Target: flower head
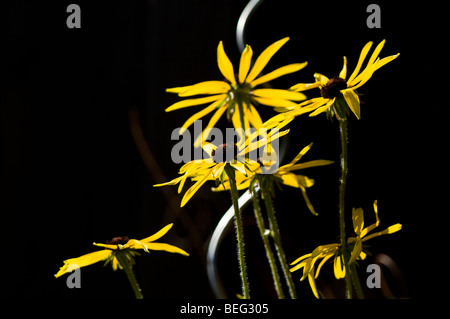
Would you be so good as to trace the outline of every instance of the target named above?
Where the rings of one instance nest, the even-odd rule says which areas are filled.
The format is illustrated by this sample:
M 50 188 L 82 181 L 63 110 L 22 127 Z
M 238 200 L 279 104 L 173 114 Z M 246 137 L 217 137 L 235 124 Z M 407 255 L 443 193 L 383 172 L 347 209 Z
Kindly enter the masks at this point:
M 334 244 L 324 245 L 318 247 L 311 253 L 303 255 L 290 264 L 294 267 L 289 270 L 292 272 L 303 268 L 303 277 L 299 280 L 303 281 L 307 276 L 311 288 L 317 299 L 319 296 L 315 281 L 318 276 L 321 269 L 325 262 L 334 257 L 334 274 L 337 280 L 345 277 L 346 271 L 343 260 L 341 245 L 334 242 Z M 367 254 L 364 252 L 362 243 L 372 238 L 386 234 L 391 234 L 401 230 L 402 225 L 398 223 L 389 227 L 382 231 L 376 232 L 369 235 L 367 234 L 380 225 L 379 224 L 377 205 L 377 201 L 374 201 L 374 209 L 376 222 L 368 227 L 364 228 L 364 217 L 362 208 L 352 209 L 352 216 L 354 231 L 357 237 L 349 237 L 347 240 L 348 246 L 351 252 L 351 256 L 348 264 L 350 265 L 358 259 L 364 260 Z M 318 260 L 321 260 L 316 270 L 315 265 Z
M 64 261 L 64 264 L 55 276 L 57 278 L 68 272 L 72 272 L 76 268 L 87 266 L 101 261 L 105 261 L 105 265 L 111 263 L 113 270 L 117 270 L 118 267 L 123 268 L 119 262 L 116 254 L 125 254 L 128 260 L 133 261 L 133 256 L 140 254 L 136 251 L 143 250 L 146 252 L 150 252 L 150 250 L 171 252 L 189 256 L 189 254 L 183 250 L 170 244 L 154 242 L 166 234 L 174 224 L 169 224 L 153 235 L 141 240 L 129 239 L 125 236 L 121 237 L 116 237 L 104 244 L 100 243 L 94 243 L 95 246 L 102 247 L 106 249 L 93 252 L 76 258 L 72 258 Z
M 229 165 L 237 171 L 236 179 L 240 179 L 240 175 L 246 176 L 253 173 L 259 166 L 259 163 L 251 158 L 249 154 L 271 143 L 280 137 L 286 135 L 290 130 L 286 130 L 281 132 L 275 127 L 262 136 L 259 134 L 261 130 L 255 131 L 248 136 L 244 136 L 237 144 L 226 143 L 217 146 L 211 143 L 203 143 L 202 147 L 209 157 L 199 160 L 194 160 L 187 163 L 181 167 L 179 172 L 182 176 L 165 183 L 153 185 L 156 187 L 179 184 L 178 189 L 179 194 L 188 178 L 195 182 L 186 192 L 182 199 L 180 207 L 183 207 L 196 192 L 200 189 L 202 185 L 211 180 L 223 182 L 226 179 L 225 166 Z
M 369 41 L 362 49 L 359 59 L 355 68 L 351 75 L 347 79 L 347 59 L 344 55 L 343 67 L 338 76 L 330 78 L 318 73 L 314 73 L 315 83 L 298 83 L 289 89 L 299 92 L 315 88 L 320 88 L 321 97 L 313 98 L 302 103 L 295 107 L 279 108 L 280 111 L 291 111 L 283 116 L 294 116 L 310 112 L 310 116 L 314 116 L 328 110 L 339 117 L 343 117 L 347 111 L 347 105 L 359 120 L 360 116 L 360 101 L 356 90 L 366 83 L 372 76 L 374 72 L 399 56 L 399 54 L 386 57 L 381 59 L 378 57 L 385 43 L 385 39 L 377 45 L 368 62 L 365 68 L 361 71 L 363 63 L 373 43 Z
M 245 130 L 251 127 L 257 129 L 262 127 L 263 122 L 254 105 L 258 104 L 276 107 L 292 107 L 297 105 L 294 101 L 301 101 L 307 99 L 303 93 L 279 89 L 255 89 L 257 86 L 275 79 L 284 75 L 298 71 L 306 66 L 307 62 L 286 65 L 264 75 L 259 76 L 271 58 L 290 38 L 287 37 L 274 43 L 264 50 L 256 60 L 251 69 L 251 64 L 253 53 L 251 47 L 247 45 L 241 56 L 237 77 L 231 62 L 225 52 L 222 41 L 218 44 L 217 53 L 217 60 L 219 69 L 225 79 L 224 81 L 207 81 L 188 86 L 172 88 L 168 88 L 166 92 L 175 93 L 180 97 L 188 97 L 189 99 L 177 102 L 167 108 L 166 112 L 197 105 L 209 104 L 206 108 L 196 113 L 185 122 L 179 132 L 180 136 L 195 121 L 213 112 L 214 113 L 204 131 L 196 140 L 194 144 L 197 147 L 201 145 L 207 137 L 211 128 L 216 124 L 222 115 L 226 112 L 228 118 L 232 121 L 235 128 L 241 128 Z M 197 95 L 204 95 L 203 97 L 189 98 Z
M 295 171 L 308 168 L 332 164 L 334 161 L 322 160 L 314 160 L 302 163 L 298 163 L 303 156 L 309 151 L 312 146 L 312 142 L 311 144 L 303 148 L 294 158 L 291 162 L 278 168 L 277 171 L 272 174 L 263 173 L 262 171 L 265 170 L 270 171 L 270 167 L 275 161 L 272 154 L 269 155 L 270 160 L 266 160 L 264 157 L 259 159 L 259 165 L 253 173 L 255 174 L 239 175 L 236 178 L 236 182 L 238 190 L 246 189 L 248 188 L 253 189 L 252 185 L 257 182 L 260 187 L 265 189 L 270 193 L 272 193 L 274 188 L 274 184 L 281 184 L 300 189 L 307 205 L 310 211 L 315 215 L 317 215 L 306 193 L 306 188 L 312 187 L 314 184 L 314 180 L 306 176 L 294 173 Z M 217 191 L 229 189 L 230 185 L 228 180 L 225 180 L 222 185 L 213 189 Z M 271 153 L 271 150 L 266 149 L 263 154 Z

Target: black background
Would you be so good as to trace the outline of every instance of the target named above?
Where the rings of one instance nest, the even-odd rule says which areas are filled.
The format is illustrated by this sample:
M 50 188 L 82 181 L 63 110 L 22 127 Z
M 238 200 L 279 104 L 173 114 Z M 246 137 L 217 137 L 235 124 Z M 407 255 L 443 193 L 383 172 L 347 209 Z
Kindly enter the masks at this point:
M 175 187 L 153 188 L 153 184 L 175 178 L 179 167 L 170 158 L 172 130 L 182 125 L 194 108 L 165 113 L 164 109 L 180 99 L 165 92 L 165 88 L 221 78 L 216 62 L 217 43 L 223 39 L 226 52 L 236 67 L 240 57 L 235 38 L 236 25 L 246 1 L 77 1 L 81 8 L 81 29 L 69 29 L 66 25 L 68 1 L 16 1 L 2 5 L 1 111 L 2 185 L 1 209 L 3 288 L 11 298 L 104 299 L 130 299 L 134 297 L 124 273 L 98 264 L 82 269 L 82 289 L 67 289 L 65 277 L 53 278 L 63 261 L 96 250 L 91 244 L 123 235 L 139 239 L 154 233 L 168 223 L 175 222 L 174 228 L 160 241 L 176 245 L 190 252 L 190 258 L 158 251 L 138 257 L 135 270 L 145 297 L 167 299 L 214 298 L 205 272 L 205 253 L 210 235 L 231 202 L 227 193 L 213 193 L 204 186 L 183 210 L 177 209 L 181 196 L 177 196 Z M 299 82 L 312 82 L 314 71 L 331 76 L 338 74 L 342 66 L 342 56 L 347 56 L 351 73 L 365 42 L 387 40 L 380 57 L 401 53 L 400 57 L 379 70 L 358 92 L 362 94 L 361 121 L 351 117 L 349 128 L 349 151 L 348 216 L 351 207 L 363 207 L 369 224 L 373 222 L 372 203 L 377 198 L 381 221 L 380 230 L 397 222 L 404 224 L 401 232 L 371 241 L 371 253 L 385 253 L 392 256 L 404 273 L 407 291 L 397 292 L 400 297 L 427 298 L 440 295 L 445 275 L 439 268 L 446 253 L 447 171 L 446 156 L 449 114 L 445 14 L 440 6 L 431 1 L 421 4 L 402 1 L 377 1 L 381 8 L 381 29 L 369 29 L 366 25 L 368 1 L 299 2 L 265 0 L 249 21 L 246 37 L 256 56 L 271 43 L 288 35 L 291 39 L 270 61 L 267 71 L 290 63 L 308 61 L 308 66 L 299 72 L 273 81 L 275 87 L 286 88 Z M 290 136 L 283 141 L 287 147 L 286 162 L 311 141 L 315 145 L 303 160 L 330 159 L 336 161 L 334 166 L 308 169 L 304 174 L 316 180 L 316 185 L 307 192 L 320 216 L 315 218 L 308 211 L 298 190 L 286 188 L 277 194 L 275 204 L 289 262 L 321 245 L 334 242 L 338 234 L 337 193 L 339 170 L 339 140 L 337 123 L 329 123 L 323 115 L 312 119 L 305 116 L 294 120 Z M 264 255 L 250 212 L 245 212 L 248 238 L 247 251 L 253 297 L 274 297 Z M 231 298 L 240 291 L 233 237 L 231 233 L 220 256 L 220 268 L 231 276 L 226 280 Z M 130 129 L 140 125 L 148 147 L 147 151 L 139 152 Z M 312 299 L 308 284 L 299 282 L 300 271 L 293 275 L 302 298 Z M 270 108 L 260 108 L 263 121 L 274 114 Z M 332 266 L 328 267 L 323 276 L 329 280 Z

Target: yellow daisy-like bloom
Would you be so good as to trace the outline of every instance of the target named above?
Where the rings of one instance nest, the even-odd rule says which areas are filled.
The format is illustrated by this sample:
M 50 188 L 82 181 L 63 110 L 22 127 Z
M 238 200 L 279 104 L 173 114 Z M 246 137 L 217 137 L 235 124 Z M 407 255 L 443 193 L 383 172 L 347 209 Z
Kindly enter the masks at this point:
M 259 185 L 271 192 L 274 188 L 273 184 L 281 184 L 300 189 L 307 205 L 310 211 L 315 215 L 317 215 L 306 193 L 306 188 L 312 187 L 314 184 L 314 180 L 306 176 L 294 173 L 294 171 L 307 168 L 328 165 L 333 163 L 333 161 L 325 160 L 314 160 L 302 163 L 297 163 L 309 150 L 313 144 L 311 144 L 303 148 L 290 163 L 282 166 L 273 174 L 261 174 L 264 169 L 268 169 L 270 172 L 270 165 L 274 164 L 275 161 L 269 149 L 262 154 L 270 153 L 270 160 L 265 161 L 263 157 L 260 161 L 261 166 L 256 167 L 252 175 L 249 174 L 236 176 L 237 189 L 241 190 L 249 188 L 253 189 L 252 184 L 256 182 L 265 185 Z M 215 188 L 212 190 L 219 191 L 231 188 L 230 187 L 228 179 L 226 179 L 221 186 Z
M 167 108 L 166 112 L 188 107 L 210 103 L 207 107 L 190 117 L 183 125 L 179 133 L 180 135 L 197 120 L 213 112 L 214 113 L 202 134 L 196 139 L 194 146 L 199 147 L 208 136 L 210 130 L 226 111 L 227 117 L 232 120 L 234 127 L 246 130 L 251 126 L 258 130 L 263 124 L 261 118 L 255 107 L 255 103 L 275 107 L 293 107 L 297 105 L 294 101 L 301 101 L 307 99 L 303 93 L 279 89 L 255 89 L 257 86 L 275 79 L 284 75 L 298 71 L 306 66 L 308 62 L 291 64 L 279 68 L 262 76 L 258 77 L 272 57 L 290 38 L 287 37 L 274 43 L 264 50 L 256 60 L 252 68 L 250 69 L 253 53 L 251 47 L 247 45 L 241 56 L 237 78 L 232 64 L 224 50 L 222 41 L 218 44 L 217 53 L 217 60 L 219 69 L 226 81 L 207 81 L 188 86 L 172 88 L 168 88 L 166 92 L 175 93 L 180 97 L 190 97 L 198 95 L 206 95 L 202 97 L 184 100 L 176 103 Z
M 102 247 L 106 249 L 93 252 L 76 258 L 72 258 L 64 261 L 64 264 L 55 276 L 57 278 L 68 272 L 72 272 L 76 268 L 88 266 L 101 261 L 105 261 L 105 265 L 111 263 L 113 270 L 117 270 L 118 267 L 122 269 L 122 266 L 117 259 L 116 255 L 120 253 L 126 254 L 128 259 L 132 260 L 133 256 L 138 255 L 138 250 L 143 250 L 146 252 L 150 252 L 150 250 L 161 251 L 166 251 L 172 253 L 176 253 L 188 256 L 190 255 L 183 250 L 170 244 L 154 242 L 166 234 L 174 224 L 169 224 L 153 235 L 141 240 L 132 239 L 128 239 L 128 237 L 116 237 L 106 244 L 94 243 L 95 246 Z
M 369 42 L 363 47 L 357 64 L 352 74 L 347 79 L 347 60 L 344 55 L 343 67 L 338 76 L 330 79 L 323 75 L 318 73 L 314 73 L 315 83 L 298 83 L 289 89 L 298 92 L 316 88 L 320 88 L 321 97 L 311 99 L 302 103 L 295 107 L 278 108 L 281 111 L 292 111 L 283 116 L 295 116 L 306 113 L 311 112 L 310 116 L 314 116 L 329 110 L 334 114 L 342 117 L 346 111 L 341 109 L 340 102 L 344 99 L 346 104 L 359 120 L 360 118 L 360 101 L 358 95 L 355 91 L 367 82 L 372 76 L 374 72 L 399 56 L 399 53 L 382 59 L 378 57 L 385 43 L 385 39 L 377 45 L 368 62 L 365 68 L 360 72 L 363 63 L 373 43 Z
M 319 298 L 319 296 L 315 281 L 322 267 L 330 258 L 334 257 L 334 274 L 337 279 L 344 279 L 346 272 L 343 260 L 340 244 L 334 243 L 317 247 L 313 252 L 302 256 L 290 264 L 295 266 L 289 270 L 292 272 L 303 268 L 303 277 L 299 280 L 303 281 L 307 276 L 311 288 L 316 298 Z M 349 266 L 358 259 L 364 260 L 367 254 L 363 252 L 362 243 L 372 238 L 387 234 L 391 234 L 401 230 L 402 225 L 398 223 L 389 227 L 382 231 L 376 232 L 369 235 L 367 234 L 380 225 L 379 221 L 377 205 L 377 201 L 374 201 L 374 209 L 376 222 L 368 227 L 364 228 L 364 217 L 362 208 L 353 208 L 352 213 L 353 226 L 356 237 L 348 237 L 347 242 L 351 248 L 351 256 L 349 262 Z M 321 259 L 321 261 L 315 270 L 315 263 Z
M 287 134 L 290 130 L 280 131 L 276 127 L 267 133 L 262 139 L 257 130 L 246 138 L 241 138 L 237 144 L 224 144 L 217 146 L 211 143 L 204 143 L 201 148 L 210 156 L 204 159 L 191 161 L 185 164 L 180 168 L 179 173 L 183 175 L 165 183 L 153 185 L 156 187 L 179 184 L 178 189 L 179 194 L 188 178 L 196 182 L 186 192 L 182 199 L 180 206 L 183 207 L 201 187 L 209 180 L 224 181 L 226 177 L 225 170 L 225 166 L 229 165 L 235 169 L 238 173 L 236 179 L 240 174 L 245 175 L 253 172 L 259 165 L 256 160 L 251 160 L 248 155 L 252 152 L 269 144 L 280 137 Z

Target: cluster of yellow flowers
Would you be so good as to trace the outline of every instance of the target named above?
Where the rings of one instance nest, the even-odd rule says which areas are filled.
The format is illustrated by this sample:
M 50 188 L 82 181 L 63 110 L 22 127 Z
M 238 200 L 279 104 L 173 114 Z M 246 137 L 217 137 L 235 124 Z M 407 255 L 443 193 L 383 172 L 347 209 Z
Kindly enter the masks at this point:
M 170 88 L 166 92 L 174 93 L 183 99 L 168 107 L 167 112 L 193 106 L 208 105 L 186 120 L 178 134 L 183 134 L 194 122 L 212 113 L 207 126 L 194 141 L 194 147 L 201 147 L 209 157 L 190 161 L 179 169 L 180 176 L 168 182 L 154 186 L 178 185 L 178 193 L 181 193 L 188 179 L 193 183 L 182 197 L 181 206 L 185 205 L 207 181 L 220 182 L 212 191 L 230 190 L 234 200 L 237 190 L 249 189 L 255 197 L 256 186 L 260 189 L 267 206 L 268 214 L 272 211 L 271 204 L 274 185 L 281 184 L 297 188 L 301 191 L 307 207 L 313 214 L 317 214 L 305 190 L 314 185 L 314 180 L 296 172 L 302 169 L 332 164 L 329 160 L 314 160 L 298 163 L 313 145 L 305 146 L 289 163 L 279 167 L 277 152 L 272 146 L 274 141 L 289 133 L 285 127 L 298 116 L 308 113 L 310 117 L 326 112 L 328 117 L 334 117 L 341 122 L 347 121 L 350 111 L 360 120 L 361 114 L 359 97 L 356 90 L 366 83 L 378 69 L 397 58 L 399 54 L 378 58 L 385 43 L 384 39 L 377 45 L 363 68 L 364 63 L 372 46 L 372 41 L 363 47 L 354 71 L 347 78 L 347 58 L 343 59 L 343 66 L 338 76 L 329 78 L 319 73 L 314 74 L 315 83 L 299 83 L 287 89 L 263 88 L 259 86 L 282 76 L 302 70 L 308 62 L 288 64 L 269 72 L 263 72 L 272 57 L 290 38 L 284 38 L 270 45 L 254 61 L 252 48 L 248 44 L 241 55 L 237 74 L 221 43 L 217 46 L 217 63 L 224 81 L 206 81 L 186 86 Z M 374 207 L 376 223 L 365 228 L 362 208 L 353 209 L 352 216 L 355 237 L 344 237 L 341 242 L 320 246 L 291 263 L 292 268 L 284 273 L 293 297 L 297 296 L 289 283 L 291 272 L 303 269 L 302 281 L 307 277 L 315 297 L 320 298 L 315 282 L 322 266 L 333 257 L 335 277 L 339 279 L 346 277 L 351 270 L 351 266 L 359 259 L 364 259 L 363 243 L 370 238 L 395 232 L 401 229 L 400 223 L 381 231 L 368 235 L 379 223 L 377 204 L 375 200 Z M 105 249 L 77 258 L 66 260 L 56 277 L 71 271 L 71 265 L 86 266 L 99 261 L 111 262 L 114 269 L 126 267 L 118 257 L 125 252 L 132 252 L 137 249 L 150 250 L 160 250 L 187 255 L 182 249 L 166 244 L 153 242 L 170 230 L 171 224 L 144 240 L 117 240 L 111 244 L 95 244 Z M 217 145 L 208 142 L 210 132 L 224 114 L 235 129 L 247 132 L 250 128 L 254 129 L 251 134 L 240 135 L 237 143 Z M 260 106 L 272 106 L 277 113 L 270 119 L 263 121 L 257 110 Z M 268 217 L 271 222 L 271 232 L 277 246 L 277 226 L 273 215 Z M 249 154 L 260 149 L 272 156 L 252 159 Z M 303 92 L 318 88 L 321 96 L 308 98 Z M 280 262 L 284 270 L 288 269 L 284 256 L 280 256 Z M 276 164 L 278 169 L 270 174 L 264 170 Z M 243 257 L 241 261 L 241 275 L 245 270 Z M 235 206 L 237 223 L 239 218 L 239 207 Z M 131 261 L 134 253 L 127 253 L 126 257 Z M 248 299 L 249 294 L 244 287 L 243 296 Z M 231 153 L 233 157 L 224 159 L 224 155 Z M 247 285 L 246 278 L 242 277 L 243 285 Z M 317 269 L 314 263 L 321 259 Z M 261 137 L 260 129 L 267 133 Z M 238 233 L 238 241 L 243 240 Z

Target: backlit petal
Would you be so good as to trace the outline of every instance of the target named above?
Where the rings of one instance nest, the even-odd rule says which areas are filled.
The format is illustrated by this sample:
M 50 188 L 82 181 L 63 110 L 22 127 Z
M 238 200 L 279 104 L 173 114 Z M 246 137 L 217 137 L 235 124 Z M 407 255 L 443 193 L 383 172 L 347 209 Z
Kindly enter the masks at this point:
M 285 75 L 291 73 L 296 72 L 304 68 L 307 64 L 307 62 L 303 62 L 305 63 L 297 63 L 284 66 L 279 68 L 260 77 L 250 83 L 251 86 L 254 87 L 261 84 L 268 82 Z
M 252 92 L 254 96 L 265 98 L 282 99 L 290 100 L 295 101 L 301 101 L 306 99 L 306 96 L 303 94 L 298 92 L 285 90 L 281 89 L 257 89 Z
M 347 81 L 347 82 L 349 86 L 353 85 L 352 81 L 357 76 L 360 69 L 373 43 L 374 42 L 368 42 L 363 48 L 360 55 L 357 65 Z
M 341 91 L 342 94 L 349 107 L 358 119 L 360 119 L 360 103 L 358 95 L 355 93 L 353 89 L 346 89 Z
M 261 72 L 275 53 L 289 40 L 289 36 L 285 38 L 280 40 L 274 43 L 265 49 L 257 59 L 253 67 L 247 77 L 246 82 L 247 83 L 251 83 Z
M 227 96 L 227 94 L 218 94 L 220 95 L 215 95 L 199 98 L 182 100 L 173 104 L 169 107 L 164 110 L 168 112 L 179 109 L 196 105 L 200 105 L 225 99 Z
M 231 62 L 227 56 L 224 50 L 222 41 L 220 41 L 220 42 L 217 49 L 217 58 L 218 66 L 222 74 L 231 84 L 235 84 L 236 83 L 235 79 L 233 66 Z
M 185 251 L 182 249 L 172 245 L 164 243 L 156 243 L 152 242 L 152 243 L 147 244 L 149 250 L 164 251 L 172 253 L 177 253 L 182 255 L 189 256 L 189 254 Z
M 227 93 L 231 88 L 231 86 L 227 83 L 223 81 L 206 81 L 191 86 L 186 90 L 180 93 L 179 94 L 180 97 L 184 97 L 196 95 L 205 94 L 211 95 L 212 94 Z
M 251 47 L 247 44 L 244 50 L 241 55 L 240 63 L 239 68 L 239 83 L 243 84 L 248 74 L 249 68 L 250 70 L 251 61 L 253 53 Z
M 140 241 L 147 244 L 153 241 L 157 240 L 163 236 L 172 228 L 173 224 L 174 223 L 170 223 L 154 234 L 146 238 Z

